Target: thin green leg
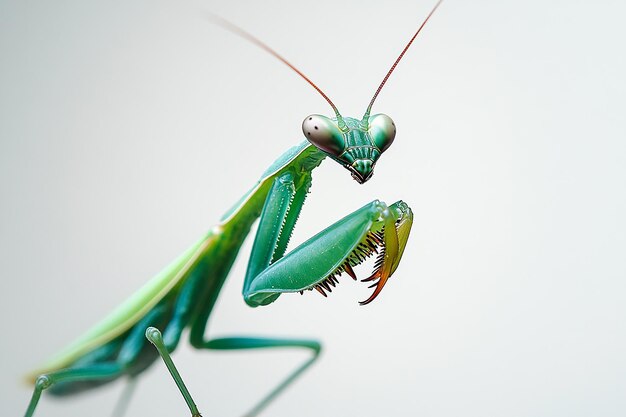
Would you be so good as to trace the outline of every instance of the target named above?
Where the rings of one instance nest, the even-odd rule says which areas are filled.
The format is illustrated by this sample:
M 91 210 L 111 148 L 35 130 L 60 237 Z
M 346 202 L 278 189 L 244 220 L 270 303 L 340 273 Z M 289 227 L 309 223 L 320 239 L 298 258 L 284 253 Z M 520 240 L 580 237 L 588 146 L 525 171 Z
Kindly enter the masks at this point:
M 321 351 L 321 345 L 318 341 L 303 339 L 288 339 L 268 338 L 246 337 L 232 337 L 215 339 L 205 342 L 200 346 L 193 345 L 204 349 L 223 350 L 262 349 L 273 348 L 303 348 L 310 349 L 313 353 L 312 357 L 307 360 L 292 372 L 282 381 L 267 394 L 256 403 L 243 417 L 252 417 L 256 416 L 274 399 L 279 395 L 305 371 L 310 366 L 316 361 Z
M 313 363 L 318 357 L 321 350 L 321 344 L 315 340 L 239 337 L 223 338 L 206 341 L 192 341 L 193 346 L 200 349 L 225 350 L 259 349 L 266 348 L 307 348 L 313 352 L 313 356 L 306 361 L 291 373 L 246 413 L 244 417 L 252 417 L 257 415 L 276 397 Z M 171 358 L 160 331 L 152 326 L 146 330 L 146 337 L 157 349 L 186 402 L 193 417 L 201 417 L 197 406 Z
M 200 413 L 191 395 L 185 385 L 163 341 L 162 335 L 160 331 L 154 327 L 147 327 L 145 334 L 146 338 L 155 346 L 159 354 L 163 360 L 185 400 L 193 417 L 201 417 Z
M 137 383 L 137 378 L 134 376 L 130 376 L 128 380 L 112 413 L 112 417 L 123 417 L 127 411 L 129 403 L 131 398 L 134 393 Z
M 42 375 L 37 378 L 32 397 L 24 417 L 32 417 L 43 391 L 56 383 L 79 382 L 108 379 L 112 380 L 127 372 L 138 359 L 146 343 L 142 330 L 150 323 L 159 322 L 166 310 L 157 306 L 140 321 L 132 330 L 122 345 L 115 360 L 106 360 L 103 356 L 111 355 L 111 349 L 117 350 L 119 344 L 106 345 L 101 347 L 102 353 L 82 358 L 72 367 Z
M 78 368 L 71 368 L 50 373 L 39 376 L 35 382 L 35 386 L 31 400 L 25 414 L 25 417 L 31 417 L 35 410 L 40 399 L 42 392 L 56 383 L 63 382 L 81 381 L 114 378 L 123 372 L 123 366 L 118 363 L 111 362 L 109 363 L 102 363 L 90 365 Z

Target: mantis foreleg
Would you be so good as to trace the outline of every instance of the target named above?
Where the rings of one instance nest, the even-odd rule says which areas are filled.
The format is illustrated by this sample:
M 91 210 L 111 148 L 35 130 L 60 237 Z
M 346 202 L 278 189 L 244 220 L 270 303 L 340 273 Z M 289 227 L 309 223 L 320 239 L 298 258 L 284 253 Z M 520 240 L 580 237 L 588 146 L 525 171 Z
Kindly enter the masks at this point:
M 362 281 L 373 282 L 374 293 L 361 304 L 367 304 L 377 296 L 398 265 L 406 244 L 413 217 L 411 210 L 406 204 L 400 201 L 390 206 L 376 200 L 347 216 L 311 238 L 283 257 L 284 251 L 300 209 L 293 202 L 306 193 L 310 184 L 310 175 L 306 173 L 300 177 L 288 172 L 276 179 L 266 199 L 247 271 L 243 292 L 244 298 L 250 306 L 266 305 L 274 301 L 283 293 L 316 289 L 324 295 L 338 282 L 336 277 L 344 272 L 356 279 L 352 268 L 374 254 L 378 254 L 373 274 Z

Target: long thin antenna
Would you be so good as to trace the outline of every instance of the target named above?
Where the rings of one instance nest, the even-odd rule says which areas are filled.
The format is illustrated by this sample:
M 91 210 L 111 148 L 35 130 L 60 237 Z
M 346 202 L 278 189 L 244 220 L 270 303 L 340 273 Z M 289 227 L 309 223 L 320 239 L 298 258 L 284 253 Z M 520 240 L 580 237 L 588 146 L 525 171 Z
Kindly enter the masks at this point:
M 340 128 L 345 125 L 344 121 L 337 108 L 327 95 L 302 72 L 277 52 L 259 39 L 232 23 L 217 15 L 210 13 L 209 16 L 210 20 L 237 35 L 249 41 L 268 52 L 288 66 L 305 80 L 320 93 L 323 98 L 328 102 L 334 111 L 338 120 L 338 124 Z
M 388 72 L 379 86 L 370 102 L 362 121 L 366 122 L 369 117 L 372 106 L 378 95 L 392 73 L 395 69 L 397 65 L 427 22 L 442 2 L 444 0 L 439 0 L 428 15 L 416 32 L 404 48 Z

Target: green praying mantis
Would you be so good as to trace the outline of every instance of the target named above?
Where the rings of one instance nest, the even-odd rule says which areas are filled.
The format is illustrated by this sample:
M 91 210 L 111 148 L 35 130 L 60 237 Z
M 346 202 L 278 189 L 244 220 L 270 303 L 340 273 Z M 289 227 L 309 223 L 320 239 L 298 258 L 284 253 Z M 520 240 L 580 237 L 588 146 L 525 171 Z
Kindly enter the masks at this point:
M 170 355 L 179 343 L 184 330 L 189 329 L 189 341 L 195 349 L 235 350 L 281 348 L 301 348 L 311 352 L 311 356 L 268 393 L 249 411 L 248 416 L 256 415 L 317 360 L 321 348 L 319 341 L 308 339 L 263 338 L 251 337 L 205 338 L 206 326 L 221 289 L 244 241 L 255 222 L 259 221 L 243 284 L 243 296 L 246 303 L 253 307 L 271 304 L 283 293 L 302 293 L 314 290 L 325 296 L 337 285 L 339 276 L 345 274 L 358 280 L 353 268 L 374 256 L 373 272 L 362 280 L 375 290 L 360 305 L 368 304 L 376 298 L 399 265 L 412 226 L 413 214 L 407 203 L 399 201 L 390 205 L 374 200 L 323 230 L 288 253 L 287 247 L 312 182 L 311 172 L 328 157 L 345 167 L 360 185 L 371 179 L 376 162 L 395 140 L 396 128 L 391 118 L 384 114 L 371 114 L 372 105 L 394 69 L 441 2 L 434 7 L 406 45 L 382 81 L 361 118 L 343 117 L 328 96 L 298 69 L 267 45 L 231 23 L 215 18 L 222 26 L 262 48 L 287 65 L 317 90 L 333 109 L 334 118 L 313 114 L 304 119 L 302 129 L 306 140 L 285 152 L 263 173 L 257 182 L 221 219 L 213 228 L 104 319 L 28 376 L 35 386 L 25 417 L 33 416 L 44 390 L 54 395 L 65 396 L 95 388 L 125 375 L 133 380 L 160 357 L 164 362 L 194 417 L 201 415 Z

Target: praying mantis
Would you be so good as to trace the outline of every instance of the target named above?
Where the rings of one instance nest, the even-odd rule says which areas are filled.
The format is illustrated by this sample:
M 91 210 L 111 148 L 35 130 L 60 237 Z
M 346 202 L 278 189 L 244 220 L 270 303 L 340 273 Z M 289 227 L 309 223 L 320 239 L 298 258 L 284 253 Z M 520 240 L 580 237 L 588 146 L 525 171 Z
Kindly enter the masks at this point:
M 263 338 L 251 337 L 205 338 L 206 326 L 222 287 L 246 237 L 257 220 L 258 225 L 243 284 L 243 300 L 251 307 L 265 306 L 277 300 L 281 294 L 315 291 L 326 297 L 339 282 L 338 277 L 344 274 L 357 281 L 354 268 L 374 256 L 373 272 L 363 280 L 374 290 L 360 305 L 366 305 L 375 299 L 398 267 L 407 243 L 414 216 L 409 206 L 401 200 L 390 205 L 376 199 L 346 216 L 287 253 L 289 241 L 312 183 L 311 174 L 326 158 L 332 159 L 348 170 L 357 183 L 362 184 L 370 180 L 379 157 L 394 143 L 396 125 L 388 115 L 370 113 L 376 98 L 401 59 L 442 1 L 438 1 L 406 45 L 380 84 L 361 118 L 344 117 L 325 93 L 297 68 L 266 44 L 234 25 L 215 17 L 214 21 L 265 50 L 288 66 L 312 86 L 332 107 L 334 118 L 314 114 L 306 117 L 301 125 L 305 141 L 289 149 L 270 166 L 256 183 L 220 220 L 214 227 L 104 319 L 28 376 L 34 385 L 33 395 L 25 413 L 26 417 L 33 416 L 43 392 L 65 396 L 95 388 L 124 376 L 134 379 L 161 357 L 193 416 L 201 416 L 198 408 L 170 355 L 176 349 L 185 330 L 189 330 L 189 341 L 194 348 L 213 350 L 237 350 L 283 348 L 298 348 L 310 351 L 311 356 L 268 393 L 248 412 L 248 416 L 256 415 L 317 360 L 322 345 L 314 339 Z

